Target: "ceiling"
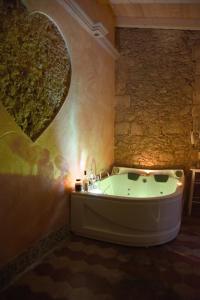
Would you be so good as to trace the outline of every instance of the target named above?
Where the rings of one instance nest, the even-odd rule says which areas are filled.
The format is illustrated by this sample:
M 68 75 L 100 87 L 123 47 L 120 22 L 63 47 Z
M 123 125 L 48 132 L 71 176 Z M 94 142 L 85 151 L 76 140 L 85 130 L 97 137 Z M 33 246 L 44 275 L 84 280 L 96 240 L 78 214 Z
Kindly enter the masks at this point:
M 200 0 L 109 0 L 113 10 L 116 17 L 117 27 L 129 27 L 146 28 L 144 27 L 152 28 L 193 29 L 200 30 Z

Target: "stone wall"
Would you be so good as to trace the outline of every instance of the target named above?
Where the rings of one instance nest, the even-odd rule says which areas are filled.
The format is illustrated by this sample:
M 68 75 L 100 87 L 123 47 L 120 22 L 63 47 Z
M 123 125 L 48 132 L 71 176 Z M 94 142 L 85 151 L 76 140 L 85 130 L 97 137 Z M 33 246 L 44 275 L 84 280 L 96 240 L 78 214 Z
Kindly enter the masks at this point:
M 59 31 L 52 21 L 43 14 L 37 13 L 30 14 L 24 6 L 18 1 L 7 1 L 0 0 L 0 28 L 2 28 L 0 40 L 1 40 L 0 55 L 0 86 L 1 90 L 0 95 L 0 100 L 4 106 L 24 132 L 33 140 L 34 140 L 44 131 L 54 118 L 58 112 L 66 98 L 69 88 L 71 77 L 71 65 L 69 55 L 62 37 Z
M 196 163 L 196 158 L 198 150 L 197 142 L 193 147 L 191 144 L 191 132 L 193 128 L 193 119 L 196 109 L 193 105 L 193 101 L 194 96 L 199 99 L 195 91 L 198 87 L 196 71 L 197 67 L 196 62 L 197 53 L 194 50 L 200 42 L 200 33 L 192 31 L 164 30 L 152 29 L 125 29 L 119 28 L 116 33 L 118 48 L 120 52 L 120 57 L 117 63 L 116 72 L 116 93 L 117 99 L 116 108 L 115 131 L 115 164 L 119 165 L 149 167 L 153 168 L 160 167 L 182 167 L 187 168 Z
M 193 129 L 193 137 L 194 147 L 200 151 L 200 40 L 199 43 L 196 44 L 193 49 L 193 56 L 195 63 L 195 71 L 194 69 L 195 74 L 195 78 L 193 92 L 193 104 L 192 109 Z M 200 167 L 200 161 L 199 161 L 198 162 L 197 166 Z M 198 160 L 199 160 L 200 160 L 200 155 L 198 155 Z

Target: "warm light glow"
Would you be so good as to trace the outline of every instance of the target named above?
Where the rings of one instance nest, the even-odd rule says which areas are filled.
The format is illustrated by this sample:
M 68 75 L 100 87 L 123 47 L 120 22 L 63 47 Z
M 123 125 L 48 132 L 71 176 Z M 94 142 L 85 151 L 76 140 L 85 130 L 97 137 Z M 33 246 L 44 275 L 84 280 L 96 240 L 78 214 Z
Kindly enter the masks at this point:
M 86 168 L 87 155 L 86 151 L 82 150 L 81 152 L 80 163 L 80 171 L 82 175 L 83 173 Z
M 140 174 L 143 176 L 149 176 L 151 173 L 151 171 L 147 169 L 146 170 L 142 170 L 144 171 Z
M 68 187 L 69 181 L 67 177 L 63 179 L 63 184 L 65 189 Z
M 178 181 L 177 184 L 178 186 L 182 186 L 183 185 L 182 182 Z
M 100 190 L 101 189 L 95 188 L 91 190 L 90 189 L 90 193 L 98 194 L 102 194 L 102 191 Z
M 150 175 L 151 171 L 150 173 L 150 170 L 144 170 L 146 175 Z

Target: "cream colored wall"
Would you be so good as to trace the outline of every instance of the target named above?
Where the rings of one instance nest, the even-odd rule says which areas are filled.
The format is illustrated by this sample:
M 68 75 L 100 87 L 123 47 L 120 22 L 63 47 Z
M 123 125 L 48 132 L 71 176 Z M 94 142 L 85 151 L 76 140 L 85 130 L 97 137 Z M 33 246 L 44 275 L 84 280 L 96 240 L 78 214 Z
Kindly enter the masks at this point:
M 11 259 L 23 251 L 45 235 L 59 228 L 68 222 L 68 197 L 66 189 L 73 186 L 75 178 L 82 175 L 84 169 L 89 169 L 96 164 L 97 171 L 103 168 L 109 168 L 113 162 L 113 149 L 114 79 L 114 61 L 100 45 L 54 0 L 27 0 L 29 9 L 40 11 L 50 16 L 56 23 L 62 32 L 71 56 L 72 66 L 72 76 L 71 85 L 68 96 L 57 116 L 46 130 L 34 143 L 24 134 L 1 104 L 0 107 L 0 187 L 1 191 L 0 204 L 0 241 L 1 245 L 0 258 L 0 265 L 4 265 Z
M 110 41 L 110 42 L 114 44 L 115 38 L 115 29 L 114 25 L 115 25 L 116 18 L 110 5 L 108 1 L 102 0 L 76 0 L 76 2 L 87 14 L 93 21 L 94 22 L 103 22 L 104 26 L 108 29 L 109 32 L 108 32 L 107 36 Z

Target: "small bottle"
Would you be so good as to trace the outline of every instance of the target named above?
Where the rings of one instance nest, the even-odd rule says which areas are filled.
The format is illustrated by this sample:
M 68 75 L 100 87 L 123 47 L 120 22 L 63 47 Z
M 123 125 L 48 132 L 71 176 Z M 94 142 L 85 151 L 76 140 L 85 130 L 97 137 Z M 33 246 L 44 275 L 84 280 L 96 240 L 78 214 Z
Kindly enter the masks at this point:
M 86 193 L 88 191 L 89 183 L 89 181 L 87 176 L 87 172 L 85 169 L 84 173 L 83 182 L 83 189 Z
M 75 186 L 75 191 L 77 192 L 81 192 L 82 190 L 82 184 L 81 179 L 76 179 Z

